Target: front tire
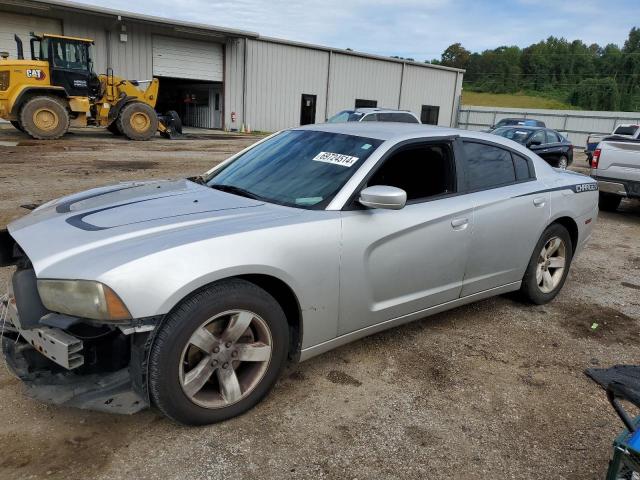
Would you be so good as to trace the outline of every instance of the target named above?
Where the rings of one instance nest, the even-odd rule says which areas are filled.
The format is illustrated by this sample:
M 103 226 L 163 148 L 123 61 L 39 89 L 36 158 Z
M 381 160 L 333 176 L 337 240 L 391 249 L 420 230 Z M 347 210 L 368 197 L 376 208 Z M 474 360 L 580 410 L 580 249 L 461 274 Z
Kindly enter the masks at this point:
M 106 127 L 109 132 L 116 136 L 122 136 L 123 134 L 118 127 L 117 121 L 114 121 Z
M 17 121 L 11 120 L 10 122 L 13 127 L 20 131 L 24 133 L 25 132 L 22 126 L 21 126 L 19 121 Z
M 538 305 L 547 303 L 554 299 L 563 287 L 568 274 L 573 254 L 573 247 L 571 238 L 566 228 L 559 224 L 552 224 L 544 231 L 537 244 L 532 255 L 523 279 L 520 291 L 525 300 Z
M 20 124 L 26 133 L 33 138 L 43 140 L 50 140 L 60 138 L 69 130 L 70 120 L 66 102 L 59 98 L 51 96 L 37 96 L 28 100 L 20 110 L 19 119 Z
M 131 140 L 142 141 L 148 140 L 154 136 L 158 128 L 158 119 L 155 110 L 148 105 L 144 103 L 136 101 L 128 104 L 123 107 L 117 118 L 117 127 L 125 136 Z
M 567 169 L 568 167 L 568 159 L 566 156 L 562 155 L 558 160 L 556 164 L 556 167 L 562 169 Z
M 272 388 L 284 367 L 288 353 L 289 333 L 285 315 L 279 303 L 268 293 L 250 282 L 237 279 L 215 284 L 186 300 L 170 314 L 158 332 L 151 349 L 149 364 L 149 388 L 153 402 L 166 415 L 177 422 L 190 425 L 202 425 L 222 421 L 244 413 L 262 400 Z
M 612 212 L 617 210 L 621 202 L 622 198 L 621 196 L 617 195 L 600 192 L 599 195 L 599 209 Z

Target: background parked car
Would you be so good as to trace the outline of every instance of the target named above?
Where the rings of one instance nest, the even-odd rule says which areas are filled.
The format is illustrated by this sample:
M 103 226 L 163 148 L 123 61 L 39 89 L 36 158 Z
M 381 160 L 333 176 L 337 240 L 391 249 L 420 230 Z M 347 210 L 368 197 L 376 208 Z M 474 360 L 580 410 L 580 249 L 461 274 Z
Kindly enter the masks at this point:
M 587 157 L 587 162 L 591 163 L 594 151 L 600 142 L 611 137 L 616 137 L 636 139 L 640 139 L 640 125 L 634 124 L 622 124 L 615 127 L 611 135 L 606 135 L 590 134 L 587 138 L 585 153 Z
M 488 131 L 490 132 L 495 129 L 502 127 L 509 126 L 527 126 L 542 127 L 546 127 L 546 124 L 542 121 L 537 120 L 533 119 L 517 118 L 506 118 L 501 120 L 490 128 Z
M 567 168 L 573 161 L 573 145 L 566 138 L 556 131 L 551 129 L 536 127 L 518 127 L 502 127 L 494 130 L 491 133 L 513 140 L 525 146 L 537 154 L 554 167 L 563 168 Z
M 368 121 L 411 123 L 421 123 L 418 117 L 410 111 L 376 108 L 358 108 L 356 109 L 344 110 L 328 119 L 327 123 L 359 122 Z
M 591 176 L 598 181 L 599 191 L 599 205 L 602 210 L 613 211 L 617 209 L 623 197 L 634 198 L 640 198 L 640 140 L 615 136 L 611 136 L 600 142 L 594 152 L 591 162 Z

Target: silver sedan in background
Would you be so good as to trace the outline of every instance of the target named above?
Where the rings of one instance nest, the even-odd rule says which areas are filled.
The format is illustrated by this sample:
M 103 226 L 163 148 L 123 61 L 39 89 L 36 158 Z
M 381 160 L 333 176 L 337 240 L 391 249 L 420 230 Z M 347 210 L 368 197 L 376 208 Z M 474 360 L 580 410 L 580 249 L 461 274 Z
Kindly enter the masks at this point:
M 494 295 L 518 290 L 524 300 L 538 304 L 550 302 L 563 286 L 572 260 L 589 238 L 597 216 L 598 184 L 587 176 L 554 169 L 519 143 L 484 133 L 407 124 L 366 122 L 314 125 L 279 132 L 246 149 L 200 177 L 170 181 L 129 182 L 91 190 L 48 202 L 0 232 L 0 265 L 17 265 L 4 305 L 10 322 L 3 335 L 3 352 L 12 370 L 25 382 L 29 395 L 47 402 L 129 414 L 153 404 L 173 420 L 188 424 L 208 424 L 241 414 L 259 402 L 273 386 L 287 361 L 301 361 L 372 333 Z

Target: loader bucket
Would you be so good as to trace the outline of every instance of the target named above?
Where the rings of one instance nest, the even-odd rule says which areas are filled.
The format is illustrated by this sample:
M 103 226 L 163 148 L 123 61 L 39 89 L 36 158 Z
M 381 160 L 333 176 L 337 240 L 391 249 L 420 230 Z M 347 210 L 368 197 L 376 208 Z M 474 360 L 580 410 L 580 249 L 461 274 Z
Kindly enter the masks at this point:
M 164 138 L 173 139 L 180 138 L 182 135 L 182 123 L 177 112 L 173 111 L 169 111 L 164 114 L 158 114 L 159 124 L 159 129 L 160 133 Z

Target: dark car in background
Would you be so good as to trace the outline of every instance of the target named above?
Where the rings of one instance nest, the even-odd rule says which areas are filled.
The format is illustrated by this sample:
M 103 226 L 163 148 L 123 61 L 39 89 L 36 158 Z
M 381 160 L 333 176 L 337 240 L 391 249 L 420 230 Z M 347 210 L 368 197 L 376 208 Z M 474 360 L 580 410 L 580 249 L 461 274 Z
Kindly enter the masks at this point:
M 523 126 L 546 127 L 546 124 L 542 121 L 537 120 L 533 119 L 517 118 L 506 118 L 501 120 L 489 129 L 490 132 L 495 129 L 502 127 L 509 126 Z
M 571 142 L 555 130 L 537 127 L 514 126 L 496 128 L 490 133 L 513 140 L 525 146 L 541 157 L 551 165 L 555 167 L 566 169 L 573 161 L 573 146 Z

